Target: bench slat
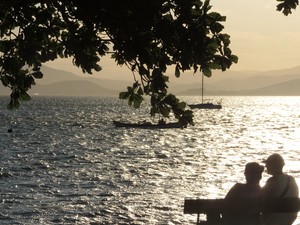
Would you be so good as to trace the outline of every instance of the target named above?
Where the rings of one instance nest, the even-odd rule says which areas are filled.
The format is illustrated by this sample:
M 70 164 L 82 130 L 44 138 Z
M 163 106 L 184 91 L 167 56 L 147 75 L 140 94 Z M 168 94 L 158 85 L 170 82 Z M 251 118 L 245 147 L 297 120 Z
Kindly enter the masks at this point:
M 265 199 L 243 198 L 238 198 L 234 199 L 185 199 L 184 206 L 184 214 L 207 214 L 214 213 L 247 212 L 247 213 L 254 212 L 298 212 L 300 209 L 300 202 L 299 198 L 283 198 Z

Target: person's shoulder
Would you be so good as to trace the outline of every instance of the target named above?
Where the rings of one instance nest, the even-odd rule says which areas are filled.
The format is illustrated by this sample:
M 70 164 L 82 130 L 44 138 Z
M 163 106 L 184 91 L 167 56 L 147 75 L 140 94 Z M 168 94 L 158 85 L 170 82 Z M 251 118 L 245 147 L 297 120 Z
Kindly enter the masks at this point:
M 289 180 L 288 179 L 289 184 L 289 188 L 287 196 L 290 197 L 299 197 L 299 190 L 298 185 L 295 178 L 291 175 L 287 175 Z
M 238 188 L 240 184 L 241 183 L 235 183 L 229 190 L 227 194 L 227 198 L 229 196 L 237 190 L 235 189 L 239 189 Z
M 275 179 L 272 175 L 272 177 L 270 177 L 266 180 L 266 184 L 269 184 L 275 181 Z
M 296 179 L 291 175 L 287 175 L 289 179 L 290 183 L 294 184 L 292 185 L 297 185 Z
M 241 183 L 237 183 L 233 185 L 229 191 L 226 196 L 226 198 L 239 197 L 240 197 L 241 194 L 244 186 L 245 185 Z
M 239 189 L 244 187 L 246 185 L 242 183 L 237 183 L 233 185 L 232 189 Z
M 289 180 L 292 181 L 292 179 L 294 179 L 293 177 L 287 174 L 283 173 L 282 174 L 275 176 L 273 176 L 267 179 L 266 184 L 275 184 L 277 185 L 279 183 L 284 183 Z
M 292 175 L 286 174 L 286 176 L 288 176 L 291 181 L 295 181 L 295 179 Z
M 291 175 L 284 173 L 281 177 L 281 179 L 287 180 L 292 183 L 296 183 L 296 182 L 295 178 Z

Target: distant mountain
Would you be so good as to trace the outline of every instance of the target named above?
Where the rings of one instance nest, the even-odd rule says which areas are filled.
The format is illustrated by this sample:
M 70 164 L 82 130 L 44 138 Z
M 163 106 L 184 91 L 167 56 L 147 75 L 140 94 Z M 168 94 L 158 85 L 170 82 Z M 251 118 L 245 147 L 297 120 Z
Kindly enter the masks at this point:
M 43 96 L 118 96 L 118 91 L 105 88 L 92 82 L 83 80 L 68 80 L 45 85 L 36 85 L 28 92 L 31 94 L 37 94 Z
M 252 77 L 244 79 L 237 80 L 231 79 L 210 83 L 210 85 L 215 87 L 216 89 L 224 91 L 242 91 L 246 89 L 250 89 L 261 88 L 275 84 L 295 79 L 300 78 L 300 72 L 299 70 L 299 74 L 287 74 L 280 76 L 275 76 L 277 77 L 272 76 L 262 75 L 260 76 L 256 74 Z
M 300 95 L 300 66 L 292 68 L 260 72 L 252 71 L 228 71 L 222 72 L 218 71 L 214 73 L 212 77 L 204 79 L 204 83 L 205 95 Z M 55 69 L 43 65 L 42 70 L 45 76 L 41 79 L 36 79 L 36 83 L 29 92 L 29 94 L 71 96 L 118 96 L 118 92 L 125 91 L 127 87 L 133 83 L 133 80 L 115 80 L 101 79 L 91 75 L 84 75 L 80 76 L 69 72 Z M 201 95 L 201 76 L 199 74 L 186 73 L 179 78 L 175 78 L 170 73 L 169 91 L 177 95 Z M 10 95 L 9 89 L 2 86 L 0 88 L 0 95 Z
M 29 90 L 29 94 L 37 94 L 43 96 L 118 96 L 118 93 L 126 90 L 127 86 L 131 85 L 132 82 L 128 81 L 117 81 L 113 80 L 101 79 L 93 77 L 93 75 L 85 74 L 81 76 L 66 71 L 54 69 L 46 66 L 42 66 L 42 71 L 44 75 L 42 79 L 36 79 L 36 84 Z M 0 95 L 9 95 L 10 93 L 9 89 L 2 86 L 0 88 Z
M 205 86 L 204 84 L 205 95 L 300 95 L 300 83 L 298 82 L 300 78 L 300 66 L 289 69 L 284 70 L 268 71 L 255 73 L 251 73 L 251 76 L 242 73 L 238 76 L 238 72 L 233 76 L 232 72 L 228 77 L 225 73 L 222 77 L 217 77 L 205 78 L 204 80 Z M 187 84 L 184 85 L 185 89 L 183 90 L 178 87 L 173 86 L 173 92 L 179 95 L 201 95 L 201 82 L 200 78 L 196 81 L 198 82 L 197 86 L 194 81 L 194 83 L 189 85 Z M 180 92 L 176 92 L 177 89 Z
M 245 90 L 245 92 L 244 93 L 248 95 L 271 95 L 269 96 L 283 95 L 296 96 L 300 95 L 300 76 L 299 74 L 299 79 L 296 79 L 287 81 L 272 85 L 257 89 L 251 90 Z
M 282 96 L 286 95 L 291 96 L 300 96 L 300 79 L 293 79 L 295 80 L 290 80 L 259 88 L 254 88 L 235 90 L 221 90 L 205 89 L 205 95 L 229 95 L 236 96 L 243 95 L 248 96 L 246 95 L 255 96 Z M 176 94 L 178 95 L 192 96 L 195 95 L 201 95 L 201 88 L 197 89 L 189 89 L 187 90 Z
M 46 85 L 59 82 L 73 80 L 83 80 L 83 78 L 82 77 L 70 72 L 62 70 L 59 70 L 45 66 L 44 64 L 41 69 L 44 75 L 42 79 L 36 79 L 36 82 L 37 84 Z
M 80 76 L 76 74 L 61 70 L 54 69 L 43 65 L 42 70 L 43 74 L 44 72 L 44 77 L 41 79 L 36 79 L 36 83 L 39 84 L 48 84 L 57 83 L 57 82 L 74 80 L 81 81 L 88 81 L 111 90 L 120 92 L 121 91 L 126 90 L 127 86 L 132 84 L 133 82 L 132 81 L 116 80 L 112 80 L 97 78 L 95 76 L 88 74 L 84 74 Z

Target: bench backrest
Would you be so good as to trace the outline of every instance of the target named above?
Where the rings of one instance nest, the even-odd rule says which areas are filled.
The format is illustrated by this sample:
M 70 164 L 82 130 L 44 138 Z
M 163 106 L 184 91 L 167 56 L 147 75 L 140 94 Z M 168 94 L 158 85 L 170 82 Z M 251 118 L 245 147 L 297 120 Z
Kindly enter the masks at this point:
M 248 212 L 246 213 L 255 212 L 298 212 L 300 209 L 300 202 L 299 198 L 275 198 L 269 199 L 239 198 L 234 199 L 185 199 L 184 206 L 184 214 L 197 214 L 224 213 L 228 213 L 232 212 L 237 213 Z

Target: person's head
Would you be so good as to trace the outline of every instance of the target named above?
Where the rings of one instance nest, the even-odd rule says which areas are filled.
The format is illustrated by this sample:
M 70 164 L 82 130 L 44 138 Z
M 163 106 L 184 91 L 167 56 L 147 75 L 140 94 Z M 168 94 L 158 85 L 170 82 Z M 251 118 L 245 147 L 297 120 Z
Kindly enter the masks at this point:
M 284 160 L 281 155 L 280 155 L 276 153 L 271 155 L 270 155 L 265 162 L 266 164 L 267 172 L 272 175 L 281 174 L 282 172 L 283 167 L 285 164 Z
M 247 163 L 245 167 L 245 172 L 244 172 L 247 183 L 254 183 L 258 184 L 262 177 L 262 173 L 264 169 L 264 166 L 262 166 L 255 162 L 249 162 L 251 163 Z

